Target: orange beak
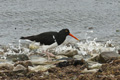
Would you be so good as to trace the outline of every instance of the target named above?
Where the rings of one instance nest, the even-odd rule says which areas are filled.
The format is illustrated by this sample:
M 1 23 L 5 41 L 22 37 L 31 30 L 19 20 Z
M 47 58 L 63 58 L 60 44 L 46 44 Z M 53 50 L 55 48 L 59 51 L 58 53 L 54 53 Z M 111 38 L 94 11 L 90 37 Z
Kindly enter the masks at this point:
M 70 33 L 69 34 L 69 35 L 77 40 L 79 40 L 79 39 L 75 37 L 75 36 Z

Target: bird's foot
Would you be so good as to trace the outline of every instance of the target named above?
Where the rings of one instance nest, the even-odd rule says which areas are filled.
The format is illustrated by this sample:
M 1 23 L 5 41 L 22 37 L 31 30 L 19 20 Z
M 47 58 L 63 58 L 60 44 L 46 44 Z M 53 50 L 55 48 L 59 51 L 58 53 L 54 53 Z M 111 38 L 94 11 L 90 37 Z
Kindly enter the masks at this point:
M 55 55 L 49 52 L 46 52 L 48 57 L 48 61 L 52 61 L 53 60 L 49 57 L 55 57 Z
M 45 52 L 44 50 L 44 53 L 46 53 L 48 60 L 48 61 L 52 61 L 53 60 L 49 57 L 55 57 L 55 55 L 47 51 Z

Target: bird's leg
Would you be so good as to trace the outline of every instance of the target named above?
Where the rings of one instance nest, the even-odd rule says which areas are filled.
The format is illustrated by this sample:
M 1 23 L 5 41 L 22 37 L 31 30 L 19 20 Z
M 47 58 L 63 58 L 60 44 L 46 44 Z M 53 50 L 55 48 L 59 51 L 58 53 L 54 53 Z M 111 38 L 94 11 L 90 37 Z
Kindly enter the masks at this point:
M 43 52 L 46 53 L 46 54 L 48 58 L 48 60 L 52 60 L 50 58 L 51 55 L 51 57 L 55 57 L 55 55 L 51 53 L 47 50 Z

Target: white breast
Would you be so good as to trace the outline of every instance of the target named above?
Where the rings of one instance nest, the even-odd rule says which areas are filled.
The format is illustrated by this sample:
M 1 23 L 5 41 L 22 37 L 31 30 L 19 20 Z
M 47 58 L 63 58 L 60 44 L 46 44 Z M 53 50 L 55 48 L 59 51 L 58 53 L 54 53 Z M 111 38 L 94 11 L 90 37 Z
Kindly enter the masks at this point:
M 50 45 L 43 45 L 40 47 L 44 50 L 50 49 L 54 48 L 58 46 L 57 42 L 54 43 Z

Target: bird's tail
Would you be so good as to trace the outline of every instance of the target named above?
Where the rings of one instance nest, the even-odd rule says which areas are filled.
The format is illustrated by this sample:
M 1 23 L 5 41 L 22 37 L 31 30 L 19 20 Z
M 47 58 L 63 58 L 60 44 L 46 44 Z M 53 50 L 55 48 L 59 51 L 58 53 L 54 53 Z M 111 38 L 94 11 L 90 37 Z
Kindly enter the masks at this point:
M 30 36 L 26 37 L 22 37 L 19 39 L 30 39 L 32 37 Z
M 22 37 L 19 39 L 24 39 L 26 37 Z
M 28 36 L 26 37 L 22 37 L 19 39 L 27 39 L 33 41 L 34 41 L 34 38 L 36 37 L 32 36 Z

